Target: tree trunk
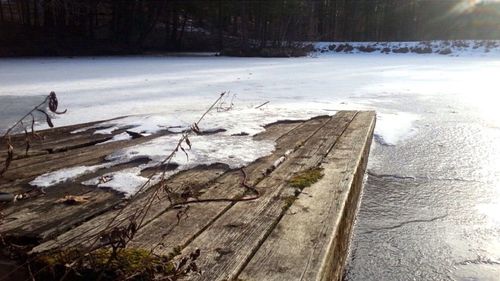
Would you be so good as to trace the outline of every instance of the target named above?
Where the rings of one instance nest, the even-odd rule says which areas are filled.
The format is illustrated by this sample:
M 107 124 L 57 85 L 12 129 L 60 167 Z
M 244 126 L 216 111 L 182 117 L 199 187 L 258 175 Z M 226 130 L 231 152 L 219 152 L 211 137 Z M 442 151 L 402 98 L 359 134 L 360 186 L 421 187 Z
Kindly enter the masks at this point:
M 25 17 L 25 24 L 29 26 L 31 26 L 31 11 L 30 7 L 29 0 L 23 0 L 24 11 Z
M 51 30 L 54 26 L 54 22 L 53 3 L 50 1 L 46 1 L 45 0 L 43 10 L 44 8 L 44 17 L 43 15 L 44 23 L 44 28 Z
M 0 2 L 0 23 L 4 23 L 4 17 L 3 6 L 3 2 Z
M 10 0 L 7 0 L 8 10 L 9 8 L 10 21 L 13 22 L 14 22 L 14 16 L 12 8 L 12 5 Z
M 171 15 L 172 23 L 171 32 L 170 36 L 170 40 L 173 47 L 175 48 L 176 43 L 177 39 L 178 27 L 179 21 L 177 11 L 176 3 L 174 3 L 174 7 L 172 11 L 172 17 Z
M 176 41 L 175 44 L 176 51 L 180 51 L 182 47 L 182 44 L 184 33 L 188 18 L 187 15 L 187 13 L 185 13 L 183 17 L 183 21 L 180 33 L 179 32 L 179 36 Z
M 40 26 L 39 25 L 39 18 L 38 11 L 39 13 L 38 6 L 38 2 L 37 0 L 33 0 L 33 25 L 36 27 Z
M 219 51 L 222 51 L 224 48 L 224 42 L 223 35 L 224 31 L 223 18 L 223 13 L 222 0 L 218 0 L 218 43 L 218 47 Z
M 247 2 L 243 2 L 239 5 L 241 5 L 240 14 L 241 21 L 240 40 L 240 47 L 242 51 L 247 52 L 250 48 L 249 44 L 248 31 L 248 21 L 247 6 Z
M 23 3 L 19 1 L 15 1 L 16 5 L 16 7 L 19 23 L 23 25 L 25 24 L 24 16 L 24 10 L 22 6 Z

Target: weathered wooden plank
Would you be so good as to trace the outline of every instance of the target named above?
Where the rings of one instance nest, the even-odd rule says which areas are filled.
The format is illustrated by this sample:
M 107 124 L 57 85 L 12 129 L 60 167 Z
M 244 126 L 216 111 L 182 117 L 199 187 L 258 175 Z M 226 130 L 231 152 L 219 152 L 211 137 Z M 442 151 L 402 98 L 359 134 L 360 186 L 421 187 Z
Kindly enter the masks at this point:
M 305 190 L 306 194 L 300 194 L 297 199 L 250 261 L 238 278 L 242 280 L 276 280 L 340 280 L 348 246 L 351 227 L 353 223 L 366 165 L 375 122 L 375 114 L 371 112 L 363 112 L 358 114 L 321 165 L 324 169 L 324 177 L 318 182 Z
M 66 126 L 37 131 L 37 133 L 41 139 L 37 138 L 31 136 L 30 150 L 27 156 L 25 154 L 25 135 L 21 134 L 11 135 L 11 142 L 15 149 L 14 159 L 19 159 L 27 157 L 51 153 L 58 151 L 58 144 L 64 146 L 59 148 L 83 147 L 87 144 L 90 145 L 95 142 L 104 141 L 121 132 L 117 131 L 107 135 L 95 134 L 94 133 L 97 128 L 90 129 L 79 133 L 71 133 L 71 132 L 96 125 L 100 123 L 113 120 L 114 119 Z M 4 161 L 6 157 L 6 147 L 4 139 L 0 139 L 0 162 Z
M 95 237 L 114 219 L 113 225 L 124 225 L 128 222 L 128 218 L 137 211 L 143 209 L 150 197 L 152 191 L 150 188 L 151 192 L 146 192 L 140 196 L 137 200 L 131 203 L 124 209 L 120 208 L 111 210 L 97 217 L 93 218 L 78 226 L 60 235 L 54 239 L 48 241 L 33 249 L 33 252 L 41 252 L 62 246 L 69 247 L 82 244 L 86 244 L 94 242 L 98 237 Z M 174 191 L 179 191 L 187 185 L 194 185 L 201 186 L 216 179 L 227 170 L 227 166 L 223 165 L 215 165 L 211 167 L 202 167 L 180 172 L 169 179 L 167 183 L 170 188 Z M 148 219 L 157 215 L 159 202 L 168 201 L 165 193 L 161 192 L 154 199 L 152 207 L 148 214 Z
M 128 217 L 138 210 L 143 209 L 150 197 L 155 187 L 149 189 L 139 198 L 133 202 L 124 210 L 118 210 L 109 212 L 91 220 L 61 235 L 55 239 L 36 247 L 33 251 L 38 252 L 44 251 L 58 247 L 62 245 L 67 246 L 76 245 L 94 236 L 100 232 L 108 225 L 111 220 L 114 220 L 116 225 L 128 223 Z M 187 171 L 177 175 L 167 184 L 173 192 L 182 192 L 197 186 L 215 188 L 226 185 L 236 186 L 241 180 L 241 177 L 237 171 L 231 171 L 220 177 L 227 169 L 227 167 L 218 171 L 203 169 Z M 148 212 L 145 216 L 144 223 L 145 224 L 157 217 L 171 206 L 171 202 L 167 199 L 167 195 L 162 189 L 153 199 L 153 202 Z M 277 125 L 267 129 L 274 133 L 265 132 L 267 138 L 277 139 L 293 127 L 279 126 Z M 300 123 L 293 126 L 294 127 L 300 125 Z
M 131 214 L 143 210 L 149 200 L 153 200 L 140 229 L 129 246 L 152 250 L 156 254 L 168 254 L 178 245 L 185 255 L 198 248 L 202 250 L 196 264 L 204 271 L 200 276 L 188 276 L 188 280 L 328 280 L 335 279 L 341 274 L 363 178 L 374 122 L 374 113 L 340 112 L 333 117 L 316 118 L 306 122 L 273 124 L 255 138 L 276 140 L 276 153 L 258 160 L 244 168 L 245 173 L 239 170 L 229 170 L 226 165 L 219 164 L 182 172 L 170 178 L 167 183 L 180 205 L 173 209 L 167 193 L 160 189 L 157 195 L 154 187 L 147 190 L 130 203 L 114 209 L 122 201 L 115 193 L 71 183 L 52 187 L 46 196 L 9 207 L 7 211 L 7 220 L 0 230 L 0 234 L 17 235 L 37 238 L 41 240 L 51 239 L 33 249 L 33 254 L 57 248 L 75 246 L 95 241 L 103 229 L 113 220 L 113 226 L 127 225 Z M 71 155 L 78 151 L 84 162 L 75 161 L 76 165 L 101 163 L 106 155 L 112 152 L 111 142 L 108 153 L 95 158 L 84 148 L 71 148 L 64 152 L 18 159 L 14 171 L 25 178 L 15 181 L 15 173 L 10 174 L 10 185 L 15 186 L 34 177 L 30 172 L 21 172 L 27 169 L 43 170 L 42 161 L 56 165 L 60 162 L 73 161 Z M 322 165 L 325 170 L 324 178 L 299 195 L 296 190 L 288 186 L 288 181 L 295 173 Z M 90 195 L 90 201 L 81 205 L 69 206 L 53 202 L 68 193 L 72 195 Z M 253 194 L 242 185 L 243 174 L 247 174 L 246 183 L 255 187 L 261 195 L 257 200 L 243 202 L 234 200 Z M 181 205 L 187 199 L 226 199 L 197 204 Z M 82 139 L 69 137 L 66 142 L 78 142 Z M 102 170 L 89 177 L 110 171 Z M 66 144 L 55 139 L 53 144 Z M 295 200 L 290 208 L 290 196 Z
M 13 161 L 9 170 L 5 173 L 0 181 L 0 190 L 8 192 L 21 192 L 30 186 L 27 184 L 37 176 L 53 171 L 61 169 L 75 166 L 100 164 L 104 162 L 104 158 L 116 150 L 140 144 L 169 133 L 163 132 L 157 134 L 131 140 L 118 141 L 97 146 L 85 147 L 58 153 L 30 157 Z
M 258 200 L 237 203 L 224 213 L 212 224 L 186 247 L 182 253 L 186 254 L 200 248 L 202 255 L 198 258 L 197 263 L 203 272 L 201 275 L 191 276 L 189 280 L 234 280 L 276 225 L 286 209 L 287 203 L 283 195 L 293 194 L 292 190 L 286 191 L 287 181 L 295 172 L 315 167 L 320 164 L 323 159 L 334 145 L 338 137 L 342 134 L 357 112 L 339 112 L 323 126 L 296 151 L 290 155 L 290 159 L 277 168 L 275 172 L 258 183 L 256 187 L 262 195 Z
M 102 154 L 107 155 L 109 151 L 113 151 L 119 148 L 140 144 L 158 137 L 168 134 L 168 132 L 159 132 L 159 133 L 131 140 L 123 140 L 104 144 L 97 146 L 84 147 L 58 153 L 36 156 L 17 160 L 12 162 L 11 167 L 4 176 L 8 178 L 9 173 L 13 173 L 13 171 L 19 168 L 24 170 L 29 169 L 34 166 L 46 163 L 52 164 L 56 164 L 60 163 L 64 166 L 65 161 L 72 158 L 86 156 L 90 154 L 96 153 L 100 155 Z
M 42 241 L 56 234 L 60 233 L 69 229 L 75 225 L 101 213 L 117 204 L 121 198 L 111 192 L 100 191 L 89 191 L 87 192 L 77 192 L 67 195 L 75 195 L 88 196 L 88 202 L 81 204 L 69 205 L 62 203 L 57 203 L 56 200 L 38 200 L 39 206 L 30 206 L 24 210 L 21 210 L 4 218 L 0 233 L 5 237 L 27 238 L 27 237 Z M 68 184 L 68 188 L 76 189 L 76 184 Z
M 34 139 L 30 141 L 30 147 L 27 156 L 25 152 L 25 142 L 18 142 L 12 143 L 14 150 L 14 159 L 20 159 L 33 156 L 58 152 L 88 146 L 111 139 L 116 133 L 103 135 L 104 134 L 94 134 L 90 131 L 86 131 L 78 134 L 62 135 L 54 139 Z M 0 150 L 0 157 L 6 158 L 5 157 L 6 150 Z
M 32 237 L 37 239 L 43 241 L 72 227 L 98 214 L 102 213 L 117 204 L 123 200 L 123 196 L 111 190 L 102 189 L 92 186 L 81 185 L 80 182 L 101 176 L 107 173 L 138 166 L 137 165 L 149 162 L 149 159 L 139 159 L 108 168 L 102 169 L 94 173 L 82 176 L 77 178 L 73 181 L 59 184 L 48 188 L 43 196 L 36 197 L 31 200 L 25 200 L 11 204 L 2 210 L 4 218 L 4 222 L 0 231 L 3 235 L 19 237 Z M 56 202 L 67 195 L 78 196 L 85 196 L 88 202 L 82 204 L 68 205 Z
M 276 122 L 265 126 L 265 131 L 262 132 L 253 136 L 254 141 L 255 140 L 264 140 L 277 139 L 277 136 L 282 136 L 289 132 L 295 128 L 303 123 L 309 121 L 307 120 L 298 120 L 296 121 L 286 121 L 288 122 L 280 121 Z M 319 116 L 314 119 L 326 118 L 327 117 L 323 117 Z
M 159 217 L 137 233 L 136 237 L 129 246 L 149 249 L 153 249 L 156 254 L 165 255 L 171 252 L 176 246 L 184 246 L 193 239 L 219 216 L 234 204 L 233 202 L 211 202 L 191 206 L 186 211 L 186 216 L 182 220 L 178 220 L 175 212 L 168 212 Z M 299 125 L 295 125 L 291 130 L 276 140 L 276 150 L 272 155 L 262 158 L 244 168 L 247 175 L 247 183 L 252 185 L 263 179 L 268 169 L 289 150 L 298 147 L 314 134 L 331 118 L 324 117 L 322 118 L 316 118 Z M 242 197 L 245 193 L 245 188 L 241 186 L 242 175 L 240 171 L 234 171 L 223 180 L 220 184 L 209 189 L 198 198 L 203 199 L 225 198 L 230 199 Z
M 82 184 L 74 183 L 65 183 L 48 188 L 45 195 L 38 197 L 33 200 L 26 200 L 5 206 L 2 206 L 2 214 L 5 222 L 2 226 L 1 233 L 11 236 L 23 236 L 36 237 L 42 241 L 90 218 L 105 211 L 118 203 L 122 200 L 122 196 L 110 191 L 103 190 L 81 185 Z M 62 208 L 61 204 L 53 204 L 58 200 L 66 195 L 85 195 L 88 199 L 90 203 Z M 141 163 L 134 162 L 121 164 L 110 168 L 103 168 L 94 173 L 77 178 L 75 181 L 80 182 L 114 171 L 136 166 Z M 271 126 L 270 131 L 276 131 L 276 128 L 284 129 L 284 126 Z M 18 181 L 10 184 L 15 184 L 18 188 L 23 187 Z M 147 169 L 144 176 L 148 176 L 152 171 Z M 25 181 L 24 186 L 27 190 L 29 186 Z M 10 191 L 3 187 L 2 191 Z M 66 212 L 59 212 L 63 208 Z M 67 130 L 72 132 L 73 128 Z M 267 131 L 263 134 L 270 134 Z M 98 161 L 101 159 L 92 159 Z M 208 169 L 212 172 L 215 170 Z

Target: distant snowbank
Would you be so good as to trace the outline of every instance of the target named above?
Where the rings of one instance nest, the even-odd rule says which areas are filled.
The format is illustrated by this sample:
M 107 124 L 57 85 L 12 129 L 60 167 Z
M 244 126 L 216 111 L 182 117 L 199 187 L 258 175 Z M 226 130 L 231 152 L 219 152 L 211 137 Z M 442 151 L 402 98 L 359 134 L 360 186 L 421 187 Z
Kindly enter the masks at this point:
M 435 54 L 453 56 L 481 56 L 500 55 L 500 40 L 458 40 L 454 41 L 433 41 L 411 42 L 319 42 L 313 44 L 314 48 L 312 55 L 353 54 L 358 54 L 362 53 L 371 54 Z

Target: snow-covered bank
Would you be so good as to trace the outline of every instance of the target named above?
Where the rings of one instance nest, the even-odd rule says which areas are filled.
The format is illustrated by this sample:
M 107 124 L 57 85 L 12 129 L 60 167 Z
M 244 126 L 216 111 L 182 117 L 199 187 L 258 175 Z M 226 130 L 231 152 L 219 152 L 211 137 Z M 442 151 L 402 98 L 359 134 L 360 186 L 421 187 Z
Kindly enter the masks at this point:
M 437 40 L 435 41 L 407 42 L 321 42 L 313 44 L 314 50 L 311 55 L 316 56 L 320 56 L 336 54 L 424 54 L 435 54 L 453 56 L 500 56 L 500 40 L 463 40 L 445 41 Z

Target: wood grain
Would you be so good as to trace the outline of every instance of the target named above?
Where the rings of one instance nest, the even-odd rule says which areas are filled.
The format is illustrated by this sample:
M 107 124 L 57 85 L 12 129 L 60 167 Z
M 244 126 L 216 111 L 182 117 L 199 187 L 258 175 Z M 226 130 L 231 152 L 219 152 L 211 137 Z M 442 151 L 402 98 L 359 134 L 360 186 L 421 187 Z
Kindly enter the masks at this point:
M 324 176 L 320 181 L 304 190 L 284 216 L 238 277 L 243 280 L 339 280 L 345 258 L 353 218 L 356 208 L 365 168 L 375 121 L 373 112 L 363 112 L 358 114 L 321 165 L 324 169 Z
M 87 244 L 98 235 L 112 222 L 114 227 L 129 224 L 129 217 L 137 212 L 141 212 L 148 203 L 151 198 L 152 201 L 151 206 L 144 215 L 143 226 L 147 225 L 153 220 L 166 211 L 171 209 L 172 205 L 168 198 L 168 194 L 161 190 L 156 193 L 156 187 L 152 187 L 131 203 L 127 205 L 125 210 L 112 210 L 88 221 L 54 239 L 42 244 L 34 249 L 34 252 L 40 251 L 44 251 L 60 247 L 62 244 L 66 247 L 78 245 L 80 243 Z M 238 186 L 242 178 L 237 171 L 228 171 L 228 167 L 224 165 L 215 165 L 210 167 L 201 167 L 180 173 L 168 180 L 167 184 L 172 192 L 182 193 L 196 187 L 203 187 L 197 188 L 197 192 L 205 192 L 204 189 L 216 189 L 220 186 Z M 290 130 L 290 127 L 277 125 L 271 126 L 269 131 L 262 134 L 267 138 L 273 138 L 277 139 Z M 300 125 L 301 123 L 293 125 L 293 127 Z M 176 214 L 177 210 L 171 211 Z M 238 187 L 241 193 L 242 188 Z
M 209 202 L 211 203 L 195 204 L 190 206 L 186 211 L 186 217 L 179 221 L 178 220 L 175 212 L 167 212 L 140 231 L 130 246 L 149 249 L 153 249 L 155 253 L 160 255 L 172 252 L 175 247 L 183 247 L 196 237 L 222 214 L 234 205 L 236 202 Z M 270 169 L 276 161 L 291 148 L 299 147 L 302 143 L 310 137 L 330 119 L 328 118 L 316 118 L 292 127 L 286 126 L 280 126 L 284 130 L 280 130 L 279 133 L 274 135 L 276 143 L 276 150 L 271 156 L 264 157 L 245 167 L 247 175 L 247 183 L 253 185 L 265 178 L 267 175 L 266 170 Z M 242 176 L 241 171 L 233 171 L 225 176 L 212 187 L 199 197 L 199 199 L 213 199 L 218 198 L 237 199 L 242 197 L 246 192 L 245 188 L 241 186 Z M 268 140 L 271 136 L 267 134 L 266 137 Z
M 197 249 L 202 253 L 196 262 L 203 274 L 188 276 L 185 280 L 340 280 L 364 177 L 375 121 L 375 112 L 342 111 L 333 116 L 322 116 L 305 121 L 279 122 L 267 126 L 265 131 L 255 136 L 255 140 L 273 140 L 276 144 L 275 151 L 270 155 L 260 158 L 242 169 L 231 169 L 223 163 L 197 167 L 178 173 L 167 180 L 168 192 L 156 184 L 130 200 L 113 191 L 82 185 L 82 181 L 115 171 L 148 163 L 150 159 L 140 159 L 101 169 L 72 181 L 50 187 L 45 195 L 12 204 L 0 205 L 3 217 L 0 234 L 5 237 L 31 238 L 42 243 L 31 250 L 32 254 L 58 249 L 87 246 L 99 241 L 101 234 L 114 227 L 128 226 L 133 215 L 140 218 L 140 227 L 128 247 L 150 250 L 156 255 L 167 255 L 177 249 L 182 249 L 181 257 Z M 0 181 L 0 191 L 24 191 L 30 188 L 28 183 L 37 176 L 52 171 L 73 166 L 103 164 L 106 156 L 119 149 L 141 144 L 168 133 L 164 131 L 151 136 L 94 146 L 125 130 L 119 130 L 110 135 L 93 135 L 94 129 L 71 134 L 76 129 L 98 124 L 93 123 L 66 127 L 42 132 L 45 136 L 44 142 L 34 145 L 32 153 L 26 156 L 17 155 L 10 169 Z M 320 181 L 301 191 L 289 186 L 288 182 L 295 174 L 316 167 L 322 167 L 325 175 Z M 70 205 L 60 203 L 60 199 L 67 195 L 85 196 L 88 200 L 82 204 Z M 17 146 L 23 143 L 23 136 L 14 136 L 13 141 Z M 159 169 L 142 170 L 144 177 L 156 173 Z M 258 196 L 251 189 L 258 191 Z
M 315 167 L 320 164 L 323 159 L 334 145 L 337 139 L 344 131 L 356 114 L 356 112 L 339 112 L 321 127 L 290 156 L 290 160 L 278 167 L 275 172 L 257 184 L 256 188 L 261 192 L 261 196 L 258 200 L 246 202 L 239 202 L 227 211 L 186 247 L 183 253 L 189 253 L 196 249 L 200 249 L 202 253 L 197 263 L 204 273 L 200 275 L 192 276 L 189 280 L 230 280 L 235 279 L 276 225 L 284 212 L 286 204 L 282 196 L 286 194 L 287 180 L 296 172 Z

